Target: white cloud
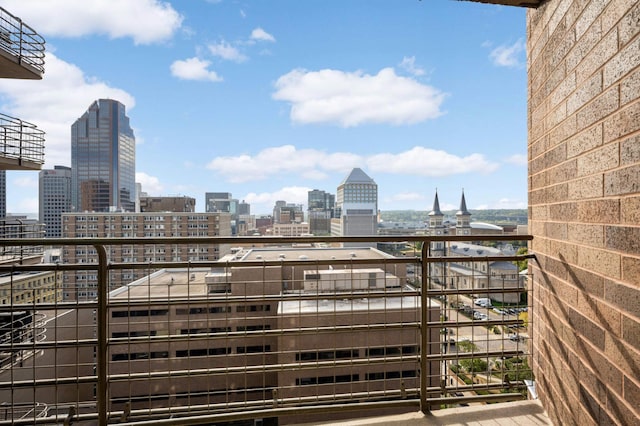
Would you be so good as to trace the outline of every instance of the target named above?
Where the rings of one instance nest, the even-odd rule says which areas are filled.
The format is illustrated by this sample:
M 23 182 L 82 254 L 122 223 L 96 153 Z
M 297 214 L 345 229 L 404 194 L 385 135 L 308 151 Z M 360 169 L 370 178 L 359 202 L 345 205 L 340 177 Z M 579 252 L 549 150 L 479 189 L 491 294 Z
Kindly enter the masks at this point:
M 41 81 L 36 82 L 29 80 L 0 80 L 0 97 L 4 102 L 0 107 L 6 113 L 30 122 L 45 132 L 45 167 L 53 167 L 53 165 L 70 165 L 70 128 L 73 122 L 82 115 L 95 100 L 102 98 L 116 99 L 125 105 L 129 112 L 135 105 L 135 99 L 126 91 L 113 87 L 95 78 L 85 75 L 81 69 L 58 58 L 53 53 L 46 53 L 46 73 Z
M 285 187 L 273 192 L 251 193 L 246 194 L 242 199 L 251 205 L 252 212 L 271 212 L 277 200 L 284 200 L 290 203 L 306 205 L 308 200 L 308 192 L 313 189 L 305 187 L 291 186 L 293 187 Z
M 38 196 L 34 198 L 22 198 L 16 201 L 7 204 L 7 212 L 15 214 L 20 213 L 37 213 L 39 208 L 39 201 Z
M 435 150 L 418 146 L 407 151 L 396 154 L 386 153 L 372 155 L 367 159 L 366 163 L 372 172 L 437 177 L 466 173 L 490 173 L 498 169 L 498 164 L 489 162 L 482 154 L 475 153 L 464 157 L 454 155 L 441 150 Z
M 12 184 L 16 186 L 16 187 L 25 188 L 38 188 L 39 184 L 38 178 L 35 178 L 31 176 L 27 176 L 24 175 L 17 177 L 11 179 Z
M 332 175 L 346 173 L 355 167 L 367 166 L 372 172 L 414 176 L 439 177 L 467 173 L 477 173 L 488 174 L 498 169 L 498 164 L 490 162 L 482 155 L 477 153 L 462 157 L 442 151 L 417 146 L 405 152 L 373 154 L 367 157 L 347 152 L 329 153 L 314 149 L 298 149 L 292 145 L 265 148 L 255 155 L 245 154 L 234 156 L 216 157 L 207 164 L 207 168 L 214 171 L 230 183 L 237 183 L 264 180 L 276 175 L 294 174 L 303 178 L 319 180 L 327 178 Z
M 515 154 L 508 157 L 504 160 L 507 163 L 520 166 L 525 166 L 528 164 L 528 160 L 527 155 L 519 154 Z
M 229 61 L 238 62 L 238 63 L 246 61 L 247 57 L 240 52 L 239 50 L 228 43 L 224 41 L 219 42 L 221 43 L 211 44 L 208 46 L 209 52 L 213 55 Z
M 413 192 L 402 192 L 392 195 L 389 200 L 396 202 L 409 201 L 415 201 L 424 200 L 424 194 Z
M 415 56 L 410 57 L 404 57 L 402 61 L 398 66 L 411 74 L 415 76 L 421 76 L 425 74 L 425 70 L 423 68 L 415 66 Z
M 200 59 L 195 57 L 184 60 L 177 60 L 172 63 L 170 67 L 171 73 L 174 76 L 184 80 L 193 80 L 219 82 L 224 80 L 214 71 L 209 70 L 210 61 Z
M 85 0 L 58 0 L 54 1 L 46 0 L 4 0 L 2 6 L 18 17 L 41 34 L 62 37 L 80 37 L 93 34 L 104 34 L 111 38 L 131 37 L 135 44 L 146 44 L 163 41 L 171 38 L 182 23 L 183 17 L 173 8 L 169 2 L 157 0 L 93 0 L 89 3 Z M 51 19 L 54 14 L 56 19 Z
M 495 66 L 512 67 L 519 67 L 523 65 L 520 60 L 522 54 L 525 50 L 525 45 L 522 39 L 518 39 L 513 45 L 502 45 L 492 50 L 489 55 Z
M 528 208 L 527 201 L 516 199 L 503 198 L 497 201 L 494 201 L 490 204 L 483 204 L 472 208 L 477 210 L 498 209 L 524 209 Z
M 215 171 L 224 177 L 228 182 L 239 183 L 266 179 L 271 176 L 286 173 L 297 173 L 309 179 L 323 179 L 328 176 L 323 171 L 340 172 L 346 172 L 362 163 L 362 157 L 349 153 L 336 153 L 330 154 L 314 149 L 305 149 L 299 150 L 291 144 L 282 146 L 266 148 L 253 157 L 247 154 L 237 156 L 217 157 L 208 164 L 207 168 Z
M 149 175 L 143 172 L 136 172 L 135 177 L 136 183 L 140 183 L 143 191 L 153 196 L 157 195 L 161 195 L 164 188 L 157 177 Z
M 274 42 L 276 41 L 273 35 L 270 34 L 263 30 L 262 28 L 258 27 L 253 30 L 250 36 L 251 41 L 252 40 L 261 41 Z
M 328 69 L 317 71 L 311 71 L 296 69 L 280 77 L 275 84 L 276 90 L 272 97 L 277 100 L 287 101 L 291 103 L 290 117 L 293 122 L 302 124 L 317 123 L 326 123 L 349 127 L 371 123 L 387 123 L 397 125 L 412 124 L 442 116 L 440 106 L 446 95 L 431 86 L 421 84 L 410 78 L 397 76 L 393 68 L 385 68 L 375 75 L 366 74 L 360 71 L 350 72 Z

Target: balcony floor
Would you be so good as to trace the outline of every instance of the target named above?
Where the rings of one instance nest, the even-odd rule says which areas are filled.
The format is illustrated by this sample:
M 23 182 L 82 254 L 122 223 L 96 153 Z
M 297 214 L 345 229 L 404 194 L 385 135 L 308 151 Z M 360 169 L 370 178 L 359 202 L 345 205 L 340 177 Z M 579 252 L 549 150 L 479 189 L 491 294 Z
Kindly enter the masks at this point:
M 350 426 L 379 425 L 426 426 L 439 426 L 443 425 L 454 426 L 531 426 L 552 425 L 541 405 L 538 401 L 529 400 L 513 402 L 455 408 L 434 411 L 431 416 L 426 416 L 420 412 L 378 417 L 349 420 L 342 420 L 338 422 L 309 423 L 304 426 L 324 426 L 333 425 Z

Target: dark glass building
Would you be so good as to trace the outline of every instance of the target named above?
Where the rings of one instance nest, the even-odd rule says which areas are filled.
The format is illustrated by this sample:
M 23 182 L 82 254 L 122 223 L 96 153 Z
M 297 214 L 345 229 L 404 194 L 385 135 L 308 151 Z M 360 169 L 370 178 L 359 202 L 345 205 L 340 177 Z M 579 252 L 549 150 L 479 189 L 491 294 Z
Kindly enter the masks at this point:
M 116 100 L 101 99 L 94 102 L 88 109 L 71 127 L 72 151 L 72 210 L 77 211 L 93 211 L 97 212 L 120 211 L 135 211 L 135 138 L 125 111 L 125 106 Z

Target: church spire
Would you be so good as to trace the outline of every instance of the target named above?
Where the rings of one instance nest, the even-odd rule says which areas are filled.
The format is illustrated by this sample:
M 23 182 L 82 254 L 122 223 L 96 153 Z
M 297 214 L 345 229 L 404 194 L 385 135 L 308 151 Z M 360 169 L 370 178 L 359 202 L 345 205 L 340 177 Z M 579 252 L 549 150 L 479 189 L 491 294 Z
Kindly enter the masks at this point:
M 471 214 L 467 209 L 467 207 L 464 193 L 464 189 L 462 190 L 462 194 L 461 201 L 459 211 L 455 214 L 458 215 L 466 215 L 470 216 Z
M 432 210 L 429 214 L 429 216 L 443 216 L 443 215 L 440 209 L 438 196 L 437 189 L 436 190 L 433 206 Z

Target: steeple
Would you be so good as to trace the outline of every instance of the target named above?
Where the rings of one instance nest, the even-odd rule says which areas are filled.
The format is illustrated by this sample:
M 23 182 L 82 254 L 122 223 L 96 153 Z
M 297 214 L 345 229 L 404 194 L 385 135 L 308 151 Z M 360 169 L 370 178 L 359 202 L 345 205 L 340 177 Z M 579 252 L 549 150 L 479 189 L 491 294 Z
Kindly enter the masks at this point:
M 456 235 L 466 235 L 470 234 L 470 223 L 471 213 L 467 209 L 465 196 L 463 189 L 462 194 L 461 201 L 459 210 L 456 214 Z
M 459 211 L 455 214 L 458 215 L 466 215 L 470 216 L 471 214 L 467 209 L 465 197 L 464 192 L 464 190 L 462 190 L 462 194 L 460 206 Z
M 440 209 L 438 195 L 436 190 L 432 211 L 428 214 L 429 218 L 429 228 L 443 228 L 443 220 L 444 216 Z
M 440 209 L 438 196 L 437 189 L 436 191 L 433 206 L 432 210 L 429 214 L 429 216 L 443 216 L 443 215 Z

